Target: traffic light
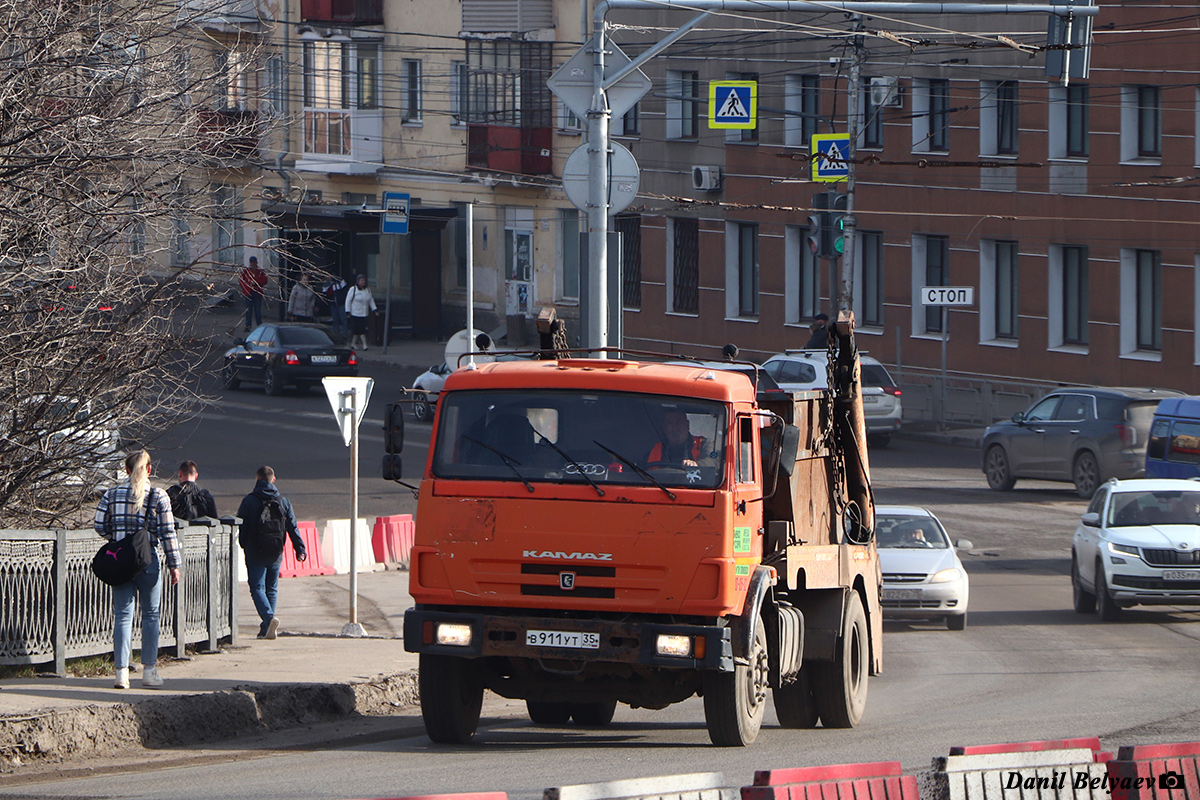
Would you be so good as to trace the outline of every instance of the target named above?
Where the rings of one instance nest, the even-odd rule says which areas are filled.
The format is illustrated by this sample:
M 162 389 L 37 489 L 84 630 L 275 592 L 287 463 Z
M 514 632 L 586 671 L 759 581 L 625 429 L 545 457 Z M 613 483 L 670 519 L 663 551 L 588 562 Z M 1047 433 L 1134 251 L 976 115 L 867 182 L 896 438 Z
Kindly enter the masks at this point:
M 815 210 L 808 216 L 806 241 L 811 252 L 818 258 L 827 257 L 829 249 L 828 230 L 828 211 L 831 192 L 822 192 L 812 195 L 812 202 Z
M 848 198 L 847 194 L 833 193 L 828 193 L 833 195 L 830 210 L 826 215 L 828 221 L 829 239 L 829 250 L 828 257 L 837 258 L 843 256 L 845 247 L 844 236 Z

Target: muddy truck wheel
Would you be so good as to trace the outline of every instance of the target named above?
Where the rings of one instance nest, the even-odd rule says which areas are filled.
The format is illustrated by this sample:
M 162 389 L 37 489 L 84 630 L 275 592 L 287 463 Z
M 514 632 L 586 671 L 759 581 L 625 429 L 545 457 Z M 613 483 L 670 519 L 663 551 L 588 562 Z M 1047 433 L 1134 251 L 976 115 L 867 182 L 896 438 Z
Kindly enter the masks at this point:
M 766 634 L 759 620 L 747 664 L 736 664 L 733 673 L 707 672 L 704 676 L 704 703 L 706 723 L 712 743 L 719 746 L 743 746 L 751 744 L 755 740 L 760 729 L 766 705 L 766 697 L 769 684 L 769 669 Z
M 810 677 L 812 672 L 812 667 L 806 664 L 794 681 L 773 690 L 773 703 L 779 723 L 784 729 L 807 729 L 816 727 L 819 716 L 812 693 Z
M 824 728 L 851 728 L 857 725 L 864 711 L 867 693 L 869 656 L 867 619 L 859 595 L 851 590 L 834 661 L 814 661 L 814 698 Z
M 423 720 L 429 738 L 435 743 L 450 744 L 465 744 L 471 739 L 477 728 L 482 706 L 483 685 L 478 662 L 457 657 L 422 654 L 419 661 L 419 695 Z

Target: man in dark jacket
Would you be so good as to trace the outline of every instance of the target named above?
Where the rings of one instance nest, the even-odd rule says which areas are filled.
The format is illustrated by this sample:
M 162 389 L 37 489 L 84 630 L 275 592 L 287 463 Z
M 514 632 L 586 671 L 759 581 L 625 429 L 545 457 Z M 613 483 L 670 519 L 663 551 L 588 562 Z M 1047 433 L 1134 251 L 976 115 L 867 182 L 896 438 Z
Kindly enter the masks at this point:
M 818 313 L 811 324 L 810 327 L 812 334 L 804 346 L 804 349 L 826 349 L 828 346 L 828 323 L 829 317 L 823 313 Z
M 242 520 L 239 533 L 239 544 L 243 549 L 251 596 L 261 621 L 258 639 L 275 639 L 280 624 L 275 615 L 277 590 L 283 552 L 283 533 L 290 537 L 297 561 L 303 562 L 307 556 L 304 544 L 299 534 L 296 518 L 291 504 L 275 487 L 275 472 L 270 466 L 261 466 L 256 472 L 257 481 L 254 490 L 243 498 L 237 513 Z
M 214 498 L 209 491 L 198 486 L 198 467 L 194 461 L 186 460 L 178 466 L 178 483 L 168 488 L 167 493 L 171 501 L 173 516 L 178 520 L 191 521 L 202 517 L 217 518 L 218 514 Z

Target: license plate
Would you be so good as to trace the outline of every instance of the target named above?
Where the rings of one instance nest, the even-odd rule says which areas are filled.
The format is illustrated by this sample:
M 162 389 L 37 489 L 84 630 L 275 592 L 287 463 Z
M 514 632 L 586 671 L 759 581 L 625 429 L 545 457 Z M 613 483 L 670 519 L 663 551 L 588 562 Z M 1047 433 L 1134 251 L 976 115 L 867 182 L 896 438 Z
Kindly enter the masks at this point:
M 870 395 L 864 395 L 862 399 L 865 405 L 871 405 L 878 404 L 882 401 L 881 397 Z
M 919 589 L 892 589 L 884 588 L 881 592 L 881 600 L 920 600 L 923 596 L 923 590 Z
M 600 638 L 598 633 L 559 631 L 530 630 L 526 631 L 526 645 L 536 647 L 551 647 L 577 649 L 598 649 L 600 644 Z
M 313 355 L 311 358 L 311 363 L 316 364 L 336 364 L 339 358 L 335 355 Z
M 1200 578 L 1200 573 L 1195 571 L 1179 570 L 1165 570 L 1162 574 L 1163 580 L 1170 581 L 1179 581 L 1192 580 Z

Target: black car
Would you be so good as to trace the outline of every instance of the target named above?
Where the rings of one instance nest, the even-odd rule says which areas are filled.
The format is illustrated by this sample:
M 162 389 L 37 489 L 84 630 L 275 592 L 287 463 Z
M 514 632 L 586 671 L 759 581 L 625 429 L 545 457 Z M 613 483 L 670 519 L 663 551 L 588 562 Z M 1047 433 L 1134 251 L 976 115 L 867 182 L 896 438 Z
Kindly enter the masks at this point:
M 335 344 L 328 328 L 310 324 L 263 324 L 250 333 L 243 339 L 235 339 L 236 346 L 225 352 L 222 371 L 223 384 L 228 388 L 235 389 L 245 380 L 262 382 L 267 395 L 278 395 L 287 384 L 305 390 L 317 385 L 325 377 L 355 377 L 358 372 L 357 359 L 354 350 Z

